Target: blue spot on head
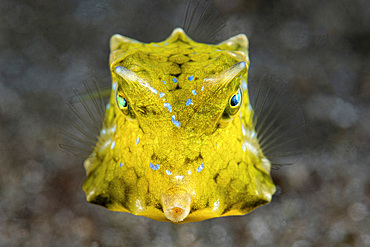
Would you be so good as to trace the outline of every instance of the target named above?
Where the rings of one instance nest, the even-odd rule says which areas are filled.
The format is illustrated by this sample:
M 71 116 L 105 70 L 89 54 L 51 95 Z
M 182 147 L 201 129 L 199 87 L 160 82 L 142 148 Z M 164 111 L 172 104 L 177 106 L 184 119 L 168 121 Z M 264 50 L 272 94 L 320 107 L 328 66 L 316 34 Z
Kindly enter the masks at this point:
M 197 95 L 196 90 L 192 90 L 193 95 Z
M 150 161 L 150 168 L 155 171 L 159 169 L 160 169 L 160 165 L 159 164 L 153 165 L 152 161 L 151 163 Z
M 110 107 L 110 103 L 107 103 L 106 107 L 107 111 Z
M 171 104 L 167 103 L 162 103 L 164 104 L 162 105 L 168 109 L 170 113 L 172 112 L 172 108 Z
M 121 167 L 124 165 L 121 163 L 118 165 Z
M 163 80 L 162 82 L 165 84 L 167 83 Z
M 188 79 L 190 81 L 192 81 L 194 78 L 194 76 L 189 76 Z
M 160 47 L 156 44 L 153 44 L 153 46 L 158 47 Z
M 204 86 L 202 86 L 201 91 L 205 90 L 204 89 Z
M 136 140 L 136 145 L 138 145 L 140 140 L 140 138 L 138 136 Z
M 187 99 L 186 104 L 186 106 L 188 106 L 194 103 L 190 100 L 192 99 Z
M 167 42 L 163 45 L 167 46 L 169 43 Z
M 102 134 L 106 135 L 104 134 L 106 134 L 106 130 L 104 129 L 102 129 Z
M 196 171 L 197 169 L 197 172 L 201 172 L 204 168 L 204 163 L 203 163 L 198 167 L 197 167 Z
M 160 98 L 162 98 L 165 94 L 166 93 L 160 92 Z
M 243 80 L 242 85 L 243 90 L 246 90 L 248 88 L 247 84 L 245 80 Z
M 177 79 L 175 78 L 174 78 L 171 80 L 175 83 L 177 83 Z
M 155 167 L 151 161 L 149 165 L 152 170 L 156 170 Z
M 114 140 L 111 144 L 110 148 L 113 149 L 114 149 L 115 145 L 115 141 Z
M 166 174 L 168 175 L 172 175 L 172 172 L 168 170 L 166 170 Z
M 112 85 L 112 90 L 115 91 L 117 86 L 117 83 L 115 81 Z
M 180 128 L 181 127 L 181 123 L 179 121 L 175 120 L 175 116 L 174 114 L 171 118 L 172 122 L 176 127 Z

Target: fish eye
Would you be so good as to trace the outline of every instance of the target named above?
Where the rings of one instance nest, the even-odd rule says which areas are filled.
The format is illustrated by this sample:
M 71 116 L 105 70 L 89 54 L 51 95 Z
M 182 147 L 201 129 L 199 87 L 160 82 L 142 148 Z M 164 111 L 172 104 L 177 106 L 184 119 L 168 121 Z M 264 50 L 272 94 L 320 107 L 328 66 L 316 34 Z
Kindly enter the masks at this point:
M 127 100 L 125 98 L 122 92 L 118 92 L 117 90 L 116 97 L 117 104 L 120 110 L 123 111 L 127 110 L 128 106 Z
M 242 104 L 243 98 L 243 92 L 241 88 L 239 88 L 229 99 L 228 103 L 226 106 L 224 111 L 222 115 L 222 120 L 227 122 L 233 119 L 233 118 L 238 112 Z
M 242 93 L 240 87 L 239 89 L 230 99 L 229 103 L 230 107 L 235 108 L 240 106 L 242 99 Z
M 116 98 L 115 96 L 117 106 L 126 117 L 126 119 L 130 120 L 134 120 L 136 119 L 136 115 L 133 110 L 129 102 L 120 88 L 118 88 L 116 92 Z

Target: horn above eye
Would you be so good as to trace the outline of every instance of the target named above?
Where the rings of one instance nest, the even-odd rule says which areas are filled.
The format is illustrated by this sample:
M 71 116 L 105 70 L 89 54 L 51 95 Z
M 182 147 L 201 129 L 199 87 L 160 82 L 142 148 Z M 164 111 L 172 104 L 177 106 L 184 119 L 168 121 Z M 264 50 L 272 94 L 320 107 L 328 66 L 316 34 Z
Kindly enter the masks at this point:
M 208 77 L 204 79 L 204 83 L 210 87 L 215 87 L 214 91 L 218 91 L 223 88 L 227 87 L 230 82 L 244 69 L 246 68 L 246 63 L 243 61 L 236 63 L 229 68 L 225 70 L 219 74 L 214 76 Z
M 130 87 L 136 90 L 143 90 L 143 89 L 151 93 L 152 94 L 158 94 L 158 90 L 157 90 L 153 87 L 144 79 L 135 73 L 128 69 L 122 66 L 117 66 L 114 68 L 114 72 L 125 80 Z

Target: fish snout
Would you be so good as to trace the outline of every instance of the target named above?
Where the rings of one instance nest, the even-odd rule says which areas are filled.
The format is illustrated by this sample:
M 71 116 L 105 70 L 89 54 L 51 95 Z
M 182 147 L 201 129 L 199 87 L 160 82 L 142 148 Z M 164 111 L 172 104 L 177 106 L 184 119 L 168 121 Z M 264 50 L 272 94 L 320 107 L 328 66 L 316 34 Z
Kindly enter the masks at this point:
M 192 198 L 190 194 L 186 189 L 180 188 L 174 188 L 167 190 L 162 196 L 162 204 L 164 213 L 167 218 L 171 221 L 175 223 L 178 223 L 184 220 L 189 214 L 191 206 L 192 200 Z

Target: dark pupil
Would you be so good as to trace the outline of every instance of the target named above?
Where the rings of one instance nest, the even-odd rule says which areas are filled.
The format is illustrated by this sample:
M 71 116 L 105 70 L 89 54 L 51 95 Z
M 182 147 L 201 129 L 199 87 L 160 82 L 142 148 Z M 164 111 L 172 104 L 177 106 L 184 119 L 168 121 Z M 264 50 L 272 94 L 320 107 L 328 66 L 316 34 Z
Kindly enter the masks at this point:
M 231 106 L 235 107 L 236 106 L 240 103 L 240 94 L 239 92 L 232 97 L 230 102 Z
M 121 95 L 117 95 L 117 100 L 120 107 L 125 108 L 127 106 L 127 102 Z

